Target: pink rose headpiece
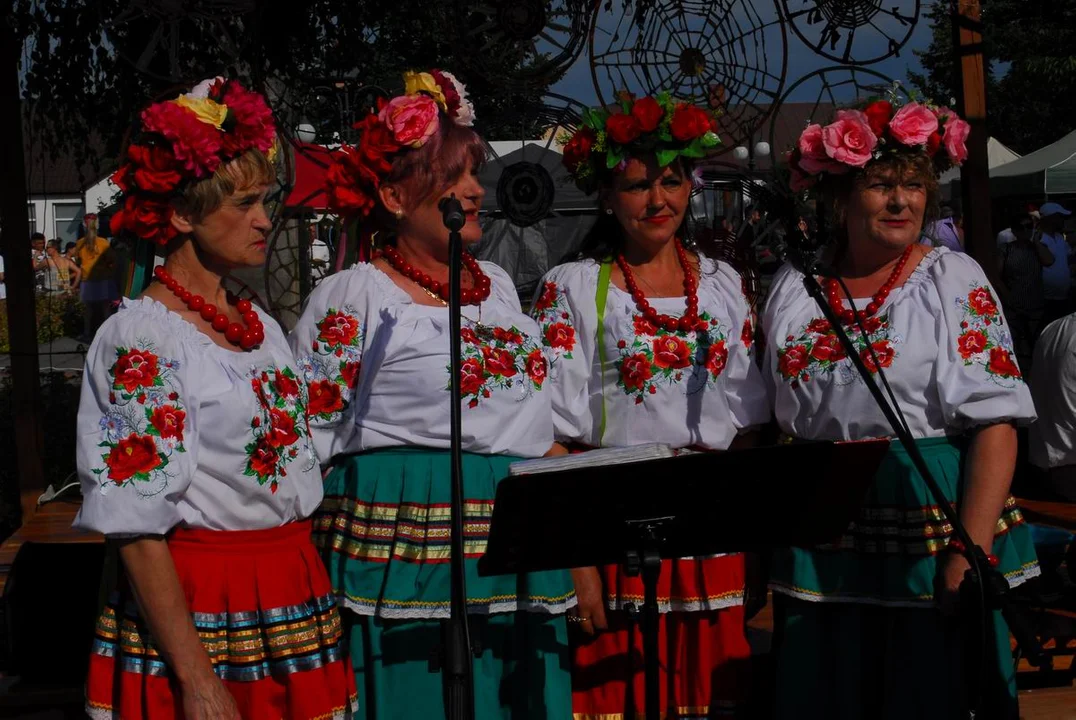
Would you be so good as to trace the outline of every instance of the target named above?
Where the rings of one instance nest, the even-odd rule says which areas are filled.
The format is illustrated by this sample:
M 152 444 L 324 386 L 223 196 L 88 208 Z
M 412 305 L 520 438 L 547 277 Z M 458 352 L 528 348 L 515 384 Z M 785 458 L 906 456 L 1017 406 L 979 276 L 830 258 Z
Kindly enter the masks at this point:
M 219 77 L 202 81 L 189 92 L 174 99 L 151 104 L 141 112 L 138 125 L 120 168 L 110 178 L 120 190 L 122 206 L 111 218 L 110 226 L 113 233 L 130 232 L 141 239 L 164 246 L 177 234 L 171 223 L 172 212 L 171 199 L 180 193 L 187 183 L 211 176 L 221 165 L 253 149 L 258 149 L 272 159 L 275 150 L 276 130 L 272 112 L 261 94 L 244 89 L 238 82 Z
M 967 156 L 966 142 L 971 126 L 950 109 L 914 101 L 900 104 L 894 93 L 890 100 L 883 99 L 871 101 L 859 108 L 839 110 L 835 120 L 828 125 L 811 124 L 806 127 L 789 157 L 792 190 L 796 191 L 807 190 L 826 175 L 840 174 L 865 167 L 869 162 L 897 153 L 925 154 L 931 158 L 938 174 L 963 163 Z
M 404 151 L 420 148 L 439 130 L 442 115 L 462 126 L 473 126 L 475 113 L 464 86 L 449 72 L 436 69 L 427 72 L 406 72 L 404 76 L 405 94 L 379 101 L 377 112 L 372 112 L 354 125 L 354 129 L 359 130 L 359 140 L 355 146 L 346 145 L 336 154 L 326 176 L 326 190 L 330 206 L 339 213 L 365 217 L 376 207 L 378 187 L 391 170 L 393 158 Z

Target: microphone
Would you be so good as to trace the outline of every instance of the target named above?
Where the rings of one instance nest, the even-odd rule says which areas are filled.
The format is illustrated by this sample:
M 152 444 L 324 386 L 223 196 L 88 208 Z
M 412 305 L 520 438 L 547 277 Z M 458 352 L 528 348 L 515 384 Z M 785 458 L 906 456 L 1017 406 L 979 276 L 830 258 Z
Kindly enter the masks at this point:
M 452 193 L 449 197 L 442 198 L 438 204 L 438 209 L 443 213 L 443 223 L 447 229 L 453 232 L 459 232 L 465 224 L 466 220 L 460 201 Z

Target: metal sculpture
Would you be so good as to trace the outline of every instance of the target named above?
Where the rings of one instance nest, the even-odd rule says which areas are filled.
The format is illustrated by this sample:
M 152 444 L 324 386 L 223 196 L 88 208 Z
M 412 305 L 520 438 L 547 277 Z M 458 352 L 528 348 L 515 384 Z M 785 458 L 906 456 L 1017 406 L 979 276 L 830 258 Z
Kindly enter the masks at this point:
M 898 55 L 911 36 L 920 16 L 920 0 L 891 0 L 885 3 L 880 0 L 782 0 L 783 11 L 788 23 L 799 38 L 817 54 L 837 62 L 850 65 L 869 65 Z
M 484 0 L 465 5 L 466 11 L 460 13 L 462 38 L 473 50 L 464 57 L 471 58 L 467 70 L 483 76 L 488 68 L 505 57 L 520 59 L 519 69 L 513 75 L 518 82 L 545 86 L 560 78 L 581 54 L 588 35 L 590 4 L 588 0 Z
M 784 87 L 787 65 L 787 43 L 783 19 L 775 2 L 753 2 L 749 0 L 658 0 L 637 9 L 621 0 L 596 3 L 591 29 L 590 56 L 593 82 L 599 99 L 605 105 L 614 101 L 619 91 L 653 95 L 661 91 L 719 110 L 723 153 L 747 140 L 760 127 Z

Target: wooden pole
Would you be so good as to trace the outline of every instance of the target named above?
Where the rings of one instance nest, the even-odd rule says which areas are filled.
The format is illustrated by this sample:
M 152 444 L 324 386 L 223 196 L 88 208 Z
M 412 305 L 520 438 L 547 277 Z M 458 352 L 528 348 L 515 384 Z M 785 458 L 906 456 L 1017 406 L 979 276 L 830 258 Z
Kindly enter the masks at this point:
M 953 3 L 952 20 L 956 58 L 960 69 L 958 94 L 959 113 L 972 125 L 968 141 L 968 157 L 961 170 L 962 208 L 966 251 L 980 263 L 990 279 L 996 281 L 996 245 L 991 228 L 988 152 L 988 133 L 986 125 L 986 88 L 982 41 L 981 10 L 979 0 L 957 0 Z
M 0 23 L 0 58 L 6 58 L 0 65 L 8 68 L 0 82 L 0 172 L 0 248 L 5 260 L 5 279 L 7 291 L 7 315 L 11 350 L 12 400 L 15 434 L 15 467 L 18 474 L 18 488 L 0 488 L 5 503 L 14 505 L 8 512 L 15 512 L 14 523 L 20 523 L 20 497 L 22 515 L 32 510 L 36 496 L 45 488 L 42 459 L 43 447 L 43 430 L 35 307 L 34 274 L 29 255 L 28 193 L 25 168 L 22 123 L 22 102 L 19 90 L 19 77 L 22 43 L 10 21 Z

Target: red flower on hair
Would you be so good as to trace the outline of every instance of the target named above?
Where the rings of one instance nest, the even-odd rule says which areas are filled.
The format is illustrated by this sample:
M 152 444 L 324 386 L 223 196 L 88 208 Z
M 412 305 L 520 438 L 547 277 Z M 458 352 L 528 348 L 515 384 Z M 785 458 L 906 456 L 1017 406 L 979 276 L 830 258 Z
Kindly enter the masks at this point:
M 596 135 L 592 129 L 585 127 L 575 133 L 562 149 L 562 162 L 569 171 L 573 173 L 590 158 L 593 146 L 596 141 Z
M 224 152 L 231 157 L 235 157 L 254 147 L 263 153 L 268 153 L 275 141 L 276 131 L 273 115 L 261 94 L 246 89 L 236 82 L 228 82 L 225 87 L 221 103 L 227 106 L 229 118 L 234 120 L 234 126 L 223 135 L 222 143 Z
M 640 127 L 643 132 L 652 132 L 659 126 L 665 112 L 655 99 L 651 97 L 644 97 L 634 103 L 631 109 L 631 115 L 637 120 Z
M 128 146 L 127 157 L 130 164 L 128 171 L 132 176 L 135 184 L 140 190 L 157 194 L 167 194 L 174 190 L 182 180 L 182 175 L 173 153 L 169 148 L 159 144 L 147 146 L 133 145 Z
M 220 155 L 224 140 L 224 133 L 213 126 L 199 120 L 193 111 L 170 101 L 152 104 L 142 112 L 142 130 L 160 135 L 167 139 L 171 145 L 176 160 L 195 177 L 205 177 L 214 173 L 221 163 Z
M 712 130 L 711 116 L 702 109 L 690 104 L 680 104 L 675 108 L 670 124 L 670 132 L 675 140 L 682 142 L 689 142 L 704 135 Z
M 450 117 L 454 119 L 461 106 L 461 98 L 454 85 L 439 69 L 432 69 L 429 74 L 433 77 L 444 95 L 446 103 L 446 114 Z
M 606 122 L 606 131 L 610 139 L 619 144 L 624 145 L 629 144 L 641 135 L 642 129 L 637 118 L 629 114 L 616 114 L 610 116 Z
M 882 137 L 885 129 L 893 115 L 893 107 L 888 101 L 880 100 L 866 106 L 863 111 L 867 118 L 868 124 L 875 136 Z
M 119 234 L 125 231 L 129 232 L 143 240 L 164 246 L 179 233 L 170 223 L 174 210 L 168 202 L 139 197 L 135 195 L 127 195 L 124 201 L 124 206 L 111 217 L 110 226 L 113 234 Z

